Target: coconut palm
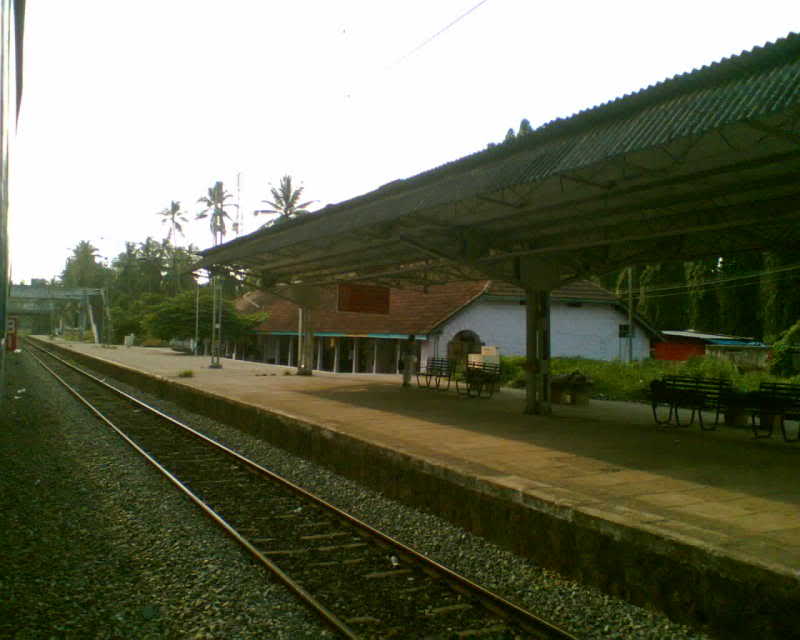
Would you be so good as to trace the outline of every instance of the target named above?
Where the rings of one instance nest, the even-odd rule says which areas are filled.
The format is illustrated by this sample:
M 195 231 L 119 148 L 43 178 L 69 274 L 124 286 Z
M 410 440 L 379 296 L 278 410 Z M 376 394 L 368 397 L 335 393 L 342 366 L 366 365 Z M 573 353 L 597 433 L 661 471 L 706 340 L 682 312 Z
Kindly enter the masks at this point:
M 225 211 L 225 207 L 238 206 L 233 203 L 225 202 L 233 196 L 226 192 L 221 181 L 217 181 L 214 186 L 208 189 L 208 194 L 198 199 L 198 202 L 206 205 L 206 209 L 197 215 L 196 219 L 210 218 L 210 227 L 214 240 L 215 245 L 220 243 L 223 240 L 227 230 L 226 220 L 232 220 L 231 216 Z
M 179 201 L 171 201 L 171 205 L 158 213 L 162 218 L 162 223 L 169 224 L 169 230 L 165 239 L 165 243 L 169 249 L 172 261 L 172 270 L 175 278 L 174 282 L 175 290 L 173 293 L 177 293 L 180 289 L 180 280 L 179 282 L 176 266 L 176 255 L 175 257 L 177 233 L 183 235 L 183 229 L 181 222 L 186 223 L 187 219 L 181 209 Z
M 299 203 L 304 187 L 293 188 L 291 175 L 286 175 L 281 178 L 278 188 L 271 187 L 272 200 L 261 201 L 273 208 L 254 211 L 254 215 L 265 214 L 279 214 L 280 218 L 287 219 L 296 217 L 310 213 L 305 208 L 314 202 L 314 200 Z
M 167 236 L 167 240 L 174 245 L 178 234 L 183 235 L 183 228 L 181 224 L 188 221 L 180 207 L 180 201 L 172 201 L 170 206 L 164 209 L 156 214 L 162 216 L 162 223 L 169 225 L 169 230 Z

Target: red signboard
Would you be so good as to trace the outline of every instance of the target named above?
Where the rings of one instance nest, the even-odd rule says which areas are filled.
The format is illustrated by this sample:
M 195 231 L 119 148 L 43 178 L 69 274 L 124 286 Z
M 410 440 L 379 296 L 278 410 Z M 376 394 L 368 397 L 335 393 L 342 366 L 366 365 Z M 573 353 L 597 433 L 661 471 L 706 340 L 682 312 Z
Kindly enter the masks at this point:
M 345 283 L 338 286 L 338 312 L 350 312 L 380 314 L 389 314 L 390 306 L 390 291 L 389 287 Z

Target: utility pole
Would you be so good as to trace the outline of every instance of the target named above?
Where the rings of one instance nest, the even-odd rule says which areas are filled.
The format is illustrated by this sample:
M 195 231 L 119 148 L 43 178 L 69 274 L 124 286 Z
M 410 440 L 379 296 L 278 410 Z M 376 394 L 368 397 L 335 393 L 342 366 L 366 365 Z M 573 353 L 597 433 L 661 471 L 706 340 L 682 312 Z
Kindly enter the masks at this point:
M 628 362 L 633 362 L 633 302 L 632 273 L 633 269 L 631 265 L 628 268 Z
M 237 237 L 244 232 L 243 227 L 243 218 L 240 205 L 240 184 L 241 172 L 237 172 L 236 177 L 236 206 L 237 212 L 236 216 L 235 231 Z
M 195 315 L 195 333 L 194 350 L 194 355 L 199 355 L 199 307 L 200 289 L 199 280 L 196 280 L 196 292 Z
M 221 278 L 216 274 L 211 274 L 212 294 L 212 315 L 211 348 L 211 362 L 208 368 L 217 369 L 221 369 L 222 365 L 220 360 L 221 340 L 222 300 L 222 287 Z

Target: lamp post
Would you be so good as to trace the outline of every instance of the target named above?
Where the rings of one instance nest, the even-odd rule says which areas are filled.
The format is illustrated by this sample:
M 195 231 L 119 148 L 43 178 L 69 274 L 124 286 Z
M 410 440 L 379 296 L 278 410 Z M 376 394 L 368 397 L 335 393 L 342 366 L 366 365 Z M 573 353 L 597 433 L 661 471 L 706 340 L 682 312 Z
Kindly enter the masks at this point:
M 211 362 L 208 368 L 215 369 L 221 369 L 222 365 L 220 360 L 221 338 L 222 304 L 221 287 L 221 280 L 217 274 L 210 274 L 212 287 L 212 320 L 211 343 Z
M 196 293 L 195 316 L 195 331 L 194 346 L 193 350 L 195 356 L 199 354 L 199 308 L 200 288 L 199 281 L 196 281 Z

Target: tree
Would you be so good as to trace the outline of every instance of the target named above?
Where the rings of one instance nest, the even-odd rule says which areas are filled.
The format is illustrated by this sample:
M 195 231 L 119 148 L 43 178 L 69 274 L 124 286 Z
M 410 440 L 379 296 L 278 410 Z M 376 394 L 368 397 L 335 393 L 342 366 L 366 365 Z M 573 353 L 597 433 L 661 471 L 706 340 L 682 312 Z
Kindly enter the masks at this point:
M 311 200 L 299 204 L 304 188 L 303 186 L 294 188 L 292 184 L 292 176 L 286 175 L 281 178 L 278 189 L 271 187 L 272 200 L 261 200 L 273 208 L 254 211 L 254 215 L 265 214 L 279 214 L 280 219 L 289 219 L 310 213 L 305 209 L 315 201 Z
M 717 288 L 719 315 L 717 327 L 723 334 L 761 338 L 763 330 L 761 320 L 759 297 L 760 274 L 763 270 L 763 252 L 749 251 L 720 257 L 719 267 L 720 283 Z
M 151 237 L 147 237 L 145 241 L 139 244 L 137 255 L 138 273 L 140 278 L 141 290 L 148 293 L 159 293 L 162 288 L 163 276 L 166 270 L 165 259 L 165 253 L 163 245 Z
M 137 245 L 133 242 L 125 242 L 125 251 L 119 254 L 112 262 L 112 268 L 114 272 L 114 293 L 120 296 L 129 297 L 133 297 L 142 292 L 141 282 L 139 272 L 139 261 Z
M 764 254 L 764 271 L 762 275 L 760 288 L 761 298 L 760 306 L 763 312 L 763 336 L 769 341 L 777 338 L 780 334 L 794 325 L 800 318 L 800 273 L 797 269 L 797 252 L 789 250 L 774 250 Z
M 186 223 L 187 219 L 181 209 L 179 201 L 171 201 L 170 207 L 164 209 L 156 214 L 162 216 L 162 224 L 169 224 L 169 229 L 166 238 L 171 244 L 175 245 L 177 234 L 183 235 L 183 229 L 181 222 Z
M 505 138 L 503 142 L 508 143 L 513 142 L 516 138 L 515 132 L 514 132 L 513 128 L 509 128 L 506 134 Z
M 647 318 L 658 328 L 664 330 L 681 330 L 689 327 L 688 308 L 688 297 L 686 285 L 686 275 L 684 263 L 679 261 L 668 262 L 643 266 L 639 279 L 639 302 L 636 310 Z
M 215 245 L 220 244 L 226 235 L 227 227 L 226 220 L 232 220 L 230 215 L 226 212 L 226 207 L 237 206 L 233 203 L 225 202 L 233 196 L 224 190 L 223 182 L 217 181 L 214 186 L 208 189 L 207 195 L 198 199 L 198 203 L 205 204 L 206 208 L 201 213 L 197 214 L 196 219 L 210 218 L 210 229 L 214 238 Z
M 144 318 L 143 327 L 150 336 L 163 340 L 169 340 L 174 338 L 183 339 L 195 336 L 195 324 L 196 296 L 195 292 L 188 291 L 170 298 L 154 307 Z M 230 301 L 224 301 L 222 319 L 223 324 L 222 331 L 226 338 L 238 340 L 249 335 L 249 330 L 264 321 L 267 315 L 263 313 L 250 315 L 238 313 Z M 199 311 L 199 337 L 201 341 L 210 338 L 213 305 L 212 292 L 209 287 L 203 287 L 200 292 Z
M 99 261 L 98 250 L 89 241 L 80 241 L 73 249 L 73 254 L 68 258 L 60 279 L 66 287 L 102 288 L 110 277 L 109 269 Z
M 164 282 L 173 285 L 175 290 L 173 294 L 178 293 L 182 290 L 194 288 L 196 281 L 194 274 L 192 273 L 194 265 L 198 260 L 196 247 L 190 244 L 188 248 L 180 247 L 169 247 L 171 258 L 171 264 L 167 265 L 167 272 L 165 273 Z
M 533 133 L 533 130 L 528 119 L 525 118 L 521 120 L 518 132 L 516 137 L 521 137 Z
M 713 332 L 718 331 L 719 305 L 717 294 L 713 281 L 718 279 L 719 273 L 719 257 L 710 257 L 684 263 L 688 293 L 688 308 L 690 328 L 697 331 Z

